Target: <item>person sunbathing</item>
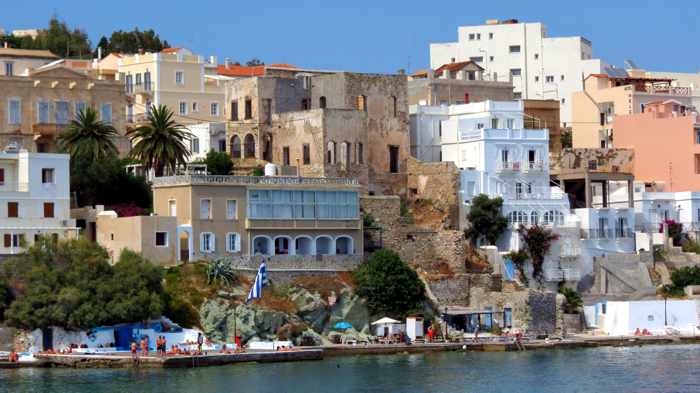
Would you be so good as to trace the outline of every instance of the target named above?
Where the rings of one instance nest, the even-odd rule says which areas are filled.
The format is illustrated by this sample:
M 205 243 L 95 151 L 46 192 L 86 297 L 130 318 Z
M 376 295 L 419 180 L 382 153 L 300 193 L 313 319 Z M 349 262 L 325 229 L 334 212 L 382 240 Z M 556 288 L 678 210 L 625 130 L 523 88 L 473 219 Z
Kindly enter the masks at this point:
M 641 336 L 642 334 L 639 328 L 636 328 L 635 332 L 634 333 L 635 336 Z

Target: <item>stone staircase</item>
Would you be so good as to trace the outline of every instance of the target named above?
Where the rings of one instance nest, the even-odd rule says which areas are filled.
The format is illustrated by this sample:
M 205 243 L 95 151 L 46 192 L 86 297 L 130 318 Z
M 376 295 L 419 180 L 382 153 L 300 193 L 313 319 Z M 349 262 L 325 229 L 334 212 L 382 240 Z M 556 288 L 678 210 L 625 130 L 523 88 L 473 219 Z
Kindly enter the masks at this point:
M 611 295 L 624 295 L 637 298 L 642 298 L 656 293 L 656 288 L 652 281 L 647 265 L 643 260 L 644 256 L 636 254 L 610 254 L 604 257 L 594 257 L 595 284 L 591 291 L 593 293 Z

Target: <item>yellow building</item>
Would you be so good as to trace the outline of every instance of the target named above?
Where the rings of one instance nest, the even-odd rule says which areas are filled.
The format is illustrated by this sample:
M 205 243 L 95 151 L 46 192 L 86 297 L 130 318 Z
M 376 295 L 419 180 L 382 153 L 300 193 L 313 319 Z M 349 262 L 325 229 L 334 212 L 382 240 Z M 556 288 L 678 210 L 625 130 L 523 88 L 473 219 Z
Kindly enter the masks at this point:
M 129 97 L 129 104 L 127 108 L 127 119 L 132 122 L 139 122 L 143 120 L 151 105 L 165 105 L 174 112 L 176 121 L 185 124 L 208 122 L 218 122 L 224 120 L 224 81 L 230 78 L 213 75 L 217 65 L 214 57 L 208 61 L 184 48 L 169 48 L 157 53 L 147 53 L 122 56 L 118 61 L 118 78 L 124 85 L 126 93 Z

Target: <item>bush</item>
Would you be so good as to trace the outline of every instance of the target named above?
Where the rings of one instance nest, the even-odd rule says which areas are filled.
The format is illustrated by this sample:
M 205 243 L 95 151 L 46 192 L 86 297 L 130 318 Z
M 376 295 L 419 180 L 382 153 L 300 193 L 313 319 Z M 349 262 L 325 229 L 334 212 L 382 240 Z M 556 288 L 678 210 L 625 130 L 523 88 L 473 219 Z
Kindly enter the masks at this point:
M 564 295 L 566 300 L 564 304 L 564 312 L 570 314 L 578 314 L 583 304 L 582 298 L 576 290 L 566 287 L 562 287 L 558 290 L 560 294 Z
M 558 239 L 560 237 L 549 229 L 536 225 L 528 227 L 521 225 L 518 230 L 519 233 L 522 239 L 533 266 L 533 278 L 535 278 L 541 286 L 543 283 L 543 271 L 542 269 L 545 257 L 551 247 L 552 242 Z
M 417 273 L 411 268 L 394 252 L 390 250 L 381 250 L 372 254 L 367 261 L 360 265 L 354 273 L 357 289 L 356 293 L 367 300 L 368 308 L 373 315 L 384 315 L 401 318 L 420 309 L 425 298 L 425 288 Z
M 375 219 L 371 214 L 362 212 L 363 226 L 366 227 L 370 227 L 368 228 L 374 227 L 376 223 Z
M 69 329 L 84 329 L 126 322 L 140 321 L 161 315 L 162 309 L 162 270 L 135 253 L 125 252 L 114 267 L 110 266 L 107 252 L 97 244 L 81 238 L 56 242 L 43 237 L 24 253 L 8 259 L 3 266 L 3 275 L 7 280 L 13 300 L 5 312 L 7 325 L 30 330 L 58 326 Z
M 673 220 L 665 220 L 664 223 L 660 224 L 659 229 L 659 233 L 663 233 L 664 224 L 668 225 L 668 234 L 670 238 L 672 238 L 674 246 L 680 246 L 683 238 L 683 224 L 677 222 Z
M 229 175 L 234 167 L 231 157 L 225 152 L 221 152 L 213 150 L 210 150 L 207 154 L 204 162 L 207 166 L 207 172 L 212 175 Z
M 700 264 L 695 266 L 690 266 L 684 267 L 675 271 L 671 274 L 671 278 L 672 284 L 664 286 L 663 292 L 671 296 L 683 296 L 685 287 L 692 285 L 700 285 Z
M 522 250 L 509 252 L 503 257 L 512 261 L 519 274 L 521 280 L 525 286 L 529 286 L 529 281 L 526 274 L 525 269 L 525 265 L 528 258 L 528 253 Z
M 78 158 L 70 160 L 70 190 L 76 195 L 78 206 L 89 206 L 99 204 L 110 206 L 134 206 L 142 208 L 151 208 L 151 190 L 144 178 L 131 175 L 127 173 L 125 167 L 129 162 L 112 155 L 99 160 L 89 160 Z
M 472 199 L 470 210 L 467 216 L 471 226 L 465 232 L 465 236 L 470 239 L 475 245 L 481 240 L 485 240 L 491 245 L 495 244 L 498 238 L 507 227 L 507 220 L 501 213 L 503 201 L 500 197 L 490 198 L 486 194 L 481 194 Z
M 227 286 L 232 284 L 237 279 L 237 275 L 230 260 L 223 257 L 222 257 L 207 261 L 207 271 L 208 283 L 211 284 L 215 282 L 219 282 Z

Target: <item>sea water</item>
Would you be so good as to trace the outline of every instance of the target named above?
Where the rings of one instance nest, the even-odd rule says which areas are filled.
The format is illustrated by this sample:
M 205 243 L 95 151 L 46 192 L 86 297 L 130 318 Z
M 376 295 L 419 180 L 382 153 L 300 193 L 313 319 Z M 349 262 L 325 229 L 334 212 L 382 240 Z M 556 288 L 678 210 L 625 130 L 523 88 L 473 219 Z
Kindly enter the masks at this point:
M 190 369 L 28 369 L 0 370 L 0 392 L 58 393 L 63 392 L 165 392 L 174 393 L 245 392 L 302 392 L 306 393 L 327 392 L 339 393 L 350 392 L 439 392 L 443 393 L 462 392 L 612 392 L 616 393 L 677 392 L 700 393 L 700 345 L 641 346 L 639 347 L 543 350 L 520 352 L 485 353 L 477 352 L 451 352 L 381 356 L 370 355 L 330 358 L 321 361 L 265 364 L 246 364 Z

